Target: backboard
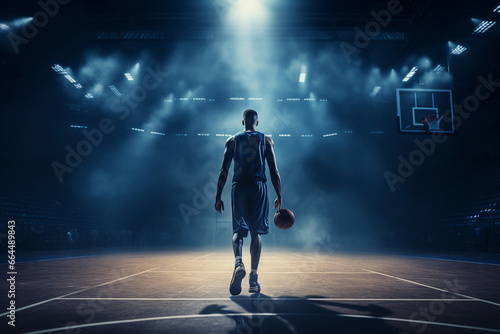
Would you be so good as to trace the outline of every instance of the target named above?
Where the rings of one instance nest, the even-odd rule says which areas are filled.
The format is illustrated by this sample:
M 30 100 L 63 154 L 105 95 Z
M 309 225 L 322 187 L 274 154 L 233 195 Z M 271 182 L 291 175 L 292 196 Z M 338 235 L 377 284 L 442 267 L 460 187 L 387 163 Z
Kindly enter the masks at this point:
M 439 124 L 439 128 L 431 132 L 454 133 L 452 93 L 451 90 L 425 89 L 405 89 L 401 88 L 396 90 L 397 98 L 397 115 L 399 119 L 400 129 L 401 132 L 426 132 L 427 128 L 424 125 L 424 118 L 428 115 L 435 114 L 438 118 L 446 114 L 444 113 L 450 112 L 449 116 L 446 116 Z

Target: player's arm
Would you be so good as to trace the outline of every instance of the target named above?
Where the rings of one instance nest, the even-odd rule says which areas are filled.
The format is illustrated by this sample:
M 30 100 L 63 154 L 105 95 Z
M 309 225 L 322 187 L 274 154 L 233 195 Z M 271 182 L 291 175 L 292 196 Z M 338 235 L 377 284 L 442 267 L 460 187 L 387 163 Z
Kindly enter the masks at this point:
M 275 199 L 273 208 L 276 209 L 281 210 L 282 203 L 281 180 L 277 166 L 276 161 L 274 150 L 274 143 L 271 138 L 266 136 L 266 159 L 269 167 L 270 175 L 272 183 L 278 197 Z
M 218 180 L 217 187 L 217 192 L 216 197 L 215 208 L 217 212 L 222 213 L 221 210 L 224 210 L 224 204 L 221 198 L 222 192 L 228 177 L 230 165 L 233 158 L 234 152 L 234 136 L 232 136 L 226 141 L 225 148 L 222 166 Z

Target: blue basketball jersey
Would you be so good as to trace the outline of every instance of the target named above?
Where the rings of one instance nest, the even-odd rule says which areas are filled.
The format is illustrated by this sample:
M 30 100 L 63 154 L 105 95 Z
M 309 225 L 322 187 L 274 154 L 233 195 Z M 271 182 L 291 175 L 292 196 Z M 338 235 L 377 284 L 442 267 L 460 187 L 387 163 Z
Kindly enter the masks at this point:
M 249 132 L 243 131 L 238 133 L 234 136 L 235 140 L 234 153 L 234 170 L 233 183 L 251 181 L 261 181 L 266 182 L 265 169 L 265 162 L 266 142 L 265 135 L 259 131 Z

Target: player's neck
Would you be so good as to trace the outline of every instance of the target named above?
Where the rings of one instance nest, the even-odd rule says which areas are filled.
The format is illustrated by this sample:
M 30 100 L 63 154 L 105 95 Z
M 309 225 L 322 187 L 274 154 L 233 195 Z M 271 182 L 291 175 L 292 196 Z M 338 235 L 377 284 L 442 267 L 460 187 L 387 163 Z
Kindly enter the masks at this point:
M 243 131 L 248 132 L 255 132 L 256 130 L 255 126 L 251 126 L 253 127 L 245 128 L 245 130 Z

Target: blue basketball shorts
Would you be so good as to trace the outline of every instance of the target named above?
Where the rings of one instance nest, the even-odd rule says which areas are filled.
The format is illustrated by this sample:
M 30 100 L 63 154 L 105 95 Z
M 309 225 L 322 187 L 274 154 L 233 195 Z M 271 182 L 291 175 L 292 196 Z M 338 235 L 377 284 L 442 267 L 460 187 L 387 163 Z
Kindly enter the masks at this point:
M 247 181 L 245 182 L 241 182 L 233 183 L 231 195 L 232 195 L 232 207 L 233 233 L 238 232 L 241 236 L 245 237 L 248 235 L 248 231 L 261 234 L 267 234 L 269 230 L 268 215 L 269 207 L 266 182 L 260 181 Z

